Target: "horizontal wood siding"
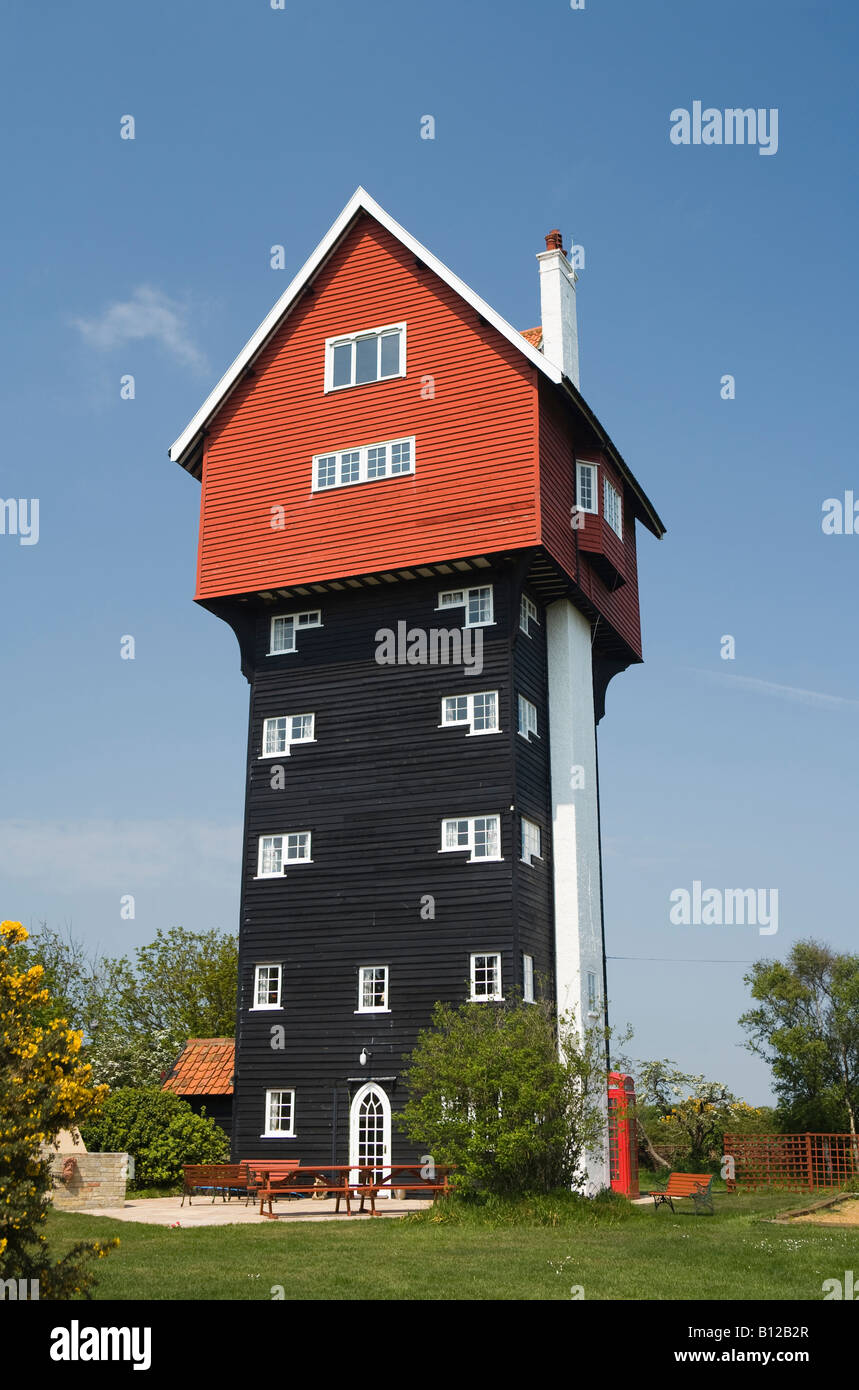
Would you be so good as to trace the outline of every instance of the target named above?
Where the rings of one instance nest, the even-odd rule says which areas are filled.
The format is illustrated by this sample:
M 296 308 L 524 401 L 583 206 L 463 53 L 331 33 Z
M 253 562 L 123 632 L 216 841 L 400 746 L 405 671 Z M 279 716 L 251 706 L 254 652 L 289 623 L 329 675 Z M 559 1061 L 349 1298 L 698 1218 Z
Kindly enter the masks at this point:
M 373 219 L 363 214 L 286 320 L 215 418 L 205 443 L 197 598 L 210 598 L 522 546 L 534 541 L 537 531 L 537 468 L 533 402 L 537 372 L 524 357 Z M 407 376 L 324 394 L 325 338 L 402 321 L 407 322 Z M 416 474 L 312 493 L 311 456 L 412 435 L 416 436 Z M 272 528 L 272 507 L 284 507 L 284 528 Z M 427 377 L 431 377 L 435 396 L 427 399 Z
M 577 435 L 573 417 L 550 390 L 544 390 L 541 383 L 539 437 L 542 542 L 637 656 L 641 657 L 641 641 L 635 528 L 632 495 L 609 460 Z M 575 531 L 571 525 L 571 509 L 575 501 L 575 458 L 599 463 L 599 515 L 586 515 L 584 531 Z M 622 496 L 623 543 L 603 518 L 602 475 L 606 474 Z M 604 553 L 626 581 L 615 589 L 595 571 L 588 552 Z M 600 645 L 599 632 L 595 644 Z
M 521 762 L 524 803 L 535 819 L 545 821 L 544 751 L 526 748 L 517 731 L 511 648 L 519 598 L 509 579 L 512 567 L 503 573 L 483 572 L 469 582 L 493 583 L 496 624 L 482 630 L 484 670 L 478 676 L 459 667 L 377 664 L 377 632 L 405 620 L 410 628 L 454 628 L 458 614 L 435 610 L 442 584 L 420 581 L 320 597 L 324 627 L 298 631 L 296 654 L 268 657 L 270 612 L 258 619 L 253 678 L 240 960 L 241 1001 L 233 1148 L 237 1156 L 289 1156 L 331 1163 L 334 1090 L 338 1091 L 339 1122 L 333 1145 L 338 1162 L 348 1162 L 349 1078 L 398 1077 L 396 1084 L 384 1083 L 396 1111 L 404 1102 L 403 1063 L 438 999 L 462 1002 L 468 997 L 470 952 L 501 951 L 504 992 L 522 983 L 513 910 L 513 880 L 519 849 L 518 814 L 511 813 L 513 756 Z M 467 853 L 439 853 L 443 817 L 499 813 L 503 861 L 469 863 Z M 442 695 L 498 689 L 501 734 L 470 737 L 462 727 L 439 729 Z M 310 829 L 313 863 L 290 865 L 284 879 L 255 881 L 259 835 Z M 316 715 L 316 743 L 294 746 L 289 757 L 259 760 L 264 718 L 312 712 Z M 296 1139 L 261 1139 L 265 1089 L 296 1089 Z M 526 940 L 541 973 L 551 958 L 551 930 L 544 891 L 526 887 Z M 389 966 L 391 1013 L 356 1015 L 360 965 Z M 281 1013 L 249 1010 L 256 963 L 283 964 L 285 1008 Z M 523 684 L 539 698 L 546 685 L 539 642 L 518 661 Z M 394 1162 L 418 1156 L 394 1130 Z M 285 1027 L 285 1050 L 272 1051 L 272 1025 Z M 284 767 L 285 788 L 271 788 L 273 762 Z M 434 899 L 434 919 L 420 916 L 426 894 Z M 373 1053 L 367 1068 L 358 1064 L 362 1046 Z M 545 886 L 549 870 L 526 870 Z
M 554 999 L 554 935 L 546 931 L 546 924 L 553 921 L 553 873 L 549 738 L 549 718 L 545 615 L 543 607 L 535 593 L 526 587 L 525 591 L 536 605 L 539 615 L 539 625 L 529 624 L 530 636 L 520 630 L 513 650 L 513 680 L 515 695 L 522 694 L 537 708 L 538 737 L 527 740 L 517 733 L 513 745 L 515 761 L 515 802 L 517 809 L 517 834 L 521 833 L 521 816 L 535 822 L 541 829 L 542 859 L 528 866 L 521 859 L 521 841 L 517 839 L 514 869 L 515 881 L 516 923 L 519 935 L 518 948 L 534 957 L 535 997 L 545 996 Z

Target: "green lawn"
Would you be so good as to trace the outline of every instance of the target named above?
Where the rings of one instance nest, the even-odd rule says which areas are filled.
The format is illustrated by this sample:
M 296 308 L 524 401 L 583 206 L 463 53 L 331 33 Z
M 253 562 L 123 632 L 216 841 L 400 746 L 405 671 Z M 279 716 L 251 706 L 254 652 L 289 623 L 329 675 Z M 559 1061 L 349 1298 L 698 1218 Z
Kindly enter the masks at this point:
M 518 1208 L 515 1216 L 440 1207 L 407 1220 L 344 1218 L 318 1225 L 273 1223 L 263 1225 L 174 1230 L 78 1214 L 50 1212 L 48 1235 L 58 1255 L 76 1240 L 118 1235 L 122 1246 L 99 1264 L 97 1298 L 137 1300 L 268 1300 L 273 1285 L 283 1285 L 287 1299 L 569 1300 L 572 1286 L 583 1285 L 585 1299 L 821 1300 L 821 1281 L 859 1267 L 859 1232 L 769 1224 L 765 1218 L 808 1201 L 795 1194 L 717 1194 L 715 1217 L 633 1207 L 624 1202 L 561 1204 Z

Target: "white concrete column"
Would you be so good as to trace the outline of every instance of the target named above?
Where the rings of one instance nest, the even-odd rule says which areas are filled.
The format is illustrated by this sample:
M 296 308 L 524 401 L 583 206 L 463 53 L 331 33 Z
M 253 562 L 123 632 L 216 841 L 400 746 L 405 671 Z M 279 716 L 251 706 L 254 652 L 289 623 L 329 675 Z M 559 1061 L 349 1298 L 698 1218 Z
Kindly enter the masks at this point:
M 596 725 L 593 691 L 591 632 L 588 619 L 566 598 L 546 606 L 550 758 L 552 801 L 557 1002 L 559 1014 L 574 1009 L 579 1028 L 602 1021 L 604 980 L 596 753 Z M 588 1156 L 589 1187 L 596 1189 L 609 1185 L 607 1120 L 603 1151 Z M 588 973 L 595 977 L 600 1018 L 589 1018 Z

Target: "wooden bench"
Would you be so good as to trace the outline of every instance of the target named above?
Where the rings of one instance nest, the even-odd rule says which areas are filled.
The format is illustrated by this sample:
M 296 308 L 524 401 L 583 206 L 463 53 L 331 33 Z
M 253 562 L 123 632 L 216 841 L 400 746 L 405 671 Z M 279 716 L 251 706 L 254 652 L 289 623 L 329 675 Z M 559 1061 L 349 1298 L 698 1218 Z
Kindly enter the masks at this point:
M 244 1164 L 229 1164 L 183 1165 L 183 1188 L 181 1206 L 187 1196 L 191 1206 L 193 1192 L 212 1191 L 212 1204 L 216 1199 L 219 1192 L 225 1201 L 230 1191 L 247 1192 L 247 1171 Z
M 435 1179 L 422 1177 L 422 1165 L 416 1165 L 397 1165 L 385 1170 L 386 1176 L 382 1181 L 373 1181 L 373 1170 L 363 1170 L 358 1174 L 359 1181 L 352 1185 L 352 1190 L 361 1196 L 360 1214 L 364 1212 L 365 1197 L 370 1196 L 371 1215 L 379 1215 L 375 1208 L 376 1196 L 381 1192 L 413 1191 L 431 1193 L 434 1201 L 438 1194 L 449 1195 L 451 1190 L 449 1177 L 451 1169 L 447 1167 L 439 1167 L 435 1169 Z
M 713 1178 L 711 1174 L 670 1173 L 665 1189 L 658 1191 L 651 1190 L 648 1195 L 654 1198 L 654 1210 L 658 1210 L 659 1204 L 668 1203 L 674 1213 L 673 1198 L 690 1198 L 694 1201 L 696 1215 L 707 1209 L 714 1215 L 711 1190 Z
M 255 1159 L 243 1160 L 243 1165 L 247 1171 L 247 1201 L 256 1200 L 257 1195 L 272 1183 L 278 1183 L 300 1167 L 300 1158 L 269 1160 Z
M 260 1216 L 265 1215 L 271 1219 L 278 1219 L 271 1206 L 277 1196 L 285 1195 L 336 1196 L 335 1213 L 339 1214 L 341 1200 L 345 1200 L 348 1215 L 352 1215 L 350 1199 L 352 1187 L 349 1181 L 349 1169 L 339 1171 L 329 1167 L 301 1169 L 296 1159 L 291 1173 L 278 1174 L 269 1172 L 257 1190 L 260 1201 Z M 268 1212 L 264 1209 L 267 1204 Z

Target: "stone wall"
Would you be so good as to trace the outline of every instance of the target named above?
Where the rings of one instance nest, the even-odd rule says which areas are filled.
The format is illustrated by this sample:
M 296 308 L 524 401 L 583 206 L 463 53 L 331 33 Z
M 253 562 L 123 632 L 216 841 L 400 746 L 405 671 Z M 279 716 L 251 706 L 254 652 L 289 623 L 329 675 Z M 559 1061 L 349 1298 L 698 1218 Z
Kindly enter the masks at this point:
M 74 1210 L 121 1206 L 125 1201 L 128 1166 L 128 1153 L 81 1153 L 73 1155 L 59 1153 L 54 1156 L 51 1166 L 53 1178 L 52 1202 L 57 1209 Z M 74 1169 L 63 1182 L 63 1166 L 70 1161 L 74 1163 Z

